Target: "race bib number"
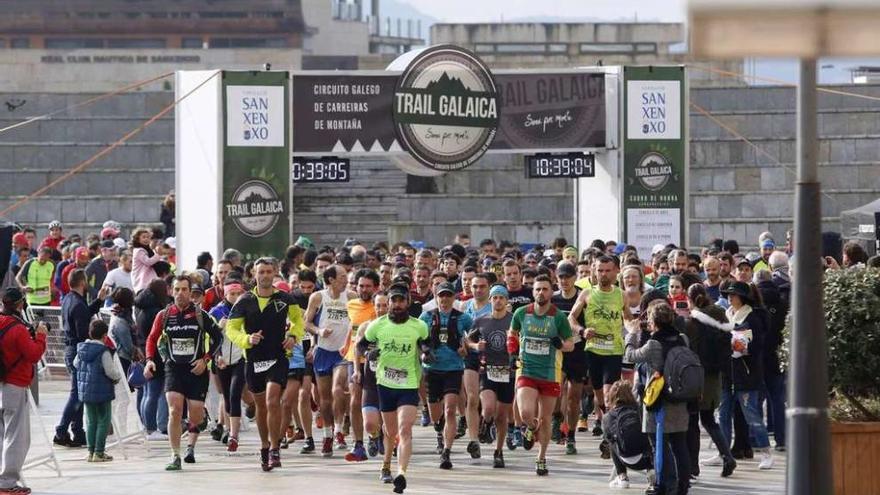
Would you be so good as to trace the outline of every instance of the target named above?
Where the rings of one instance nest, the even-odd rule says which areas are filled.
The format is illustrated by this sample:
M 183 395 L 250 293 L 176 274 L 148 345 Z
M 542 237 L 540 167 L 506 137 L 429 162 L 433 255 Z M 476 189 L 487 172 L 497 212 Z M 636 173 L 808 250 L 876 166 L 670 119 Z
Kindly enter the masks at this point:
M 50 289 L 47 287 L 43 288 L 38 288 L 34 290 L 34 294 L 38 296 L 46 296 L 50 294 Z
M 524 344 L 525 352 L 529 354 L 540 355 L 550 355 L 550 345 L 549 341 L 540 339 L 526 338 Z
M 407 384 L 408 378 L 408 372 L 407 370 L 391 368 L 386 367 L 384 371 L 384 376 L 387 381 L 393 384 L 402 386 Z
M 597 350 L 613 351 L 615 350 L 614 337 L 611 335 L 602 336 L 604 335 L 600 335 L 590 339 L 590 347 Z
M 172 354 L 182 356 L 192 356 L 195 352 L 195 343 L 194 339 L 188 338 L 171 338 L 172 350 Z
M 503 366 L 491 366 L 486 366 L 486 371 L 487 377 L 490 381 L 500 383 L 510 383 L 510 368 Z
M 448 333 L 447 331 L 444 327 L 440 332 L 439 336 L 439 340 L 441 344 L 447 344 L 448 340 Z
M 258 374 L 263 373 L 267 371 L 275 364 L 277 360 L 273 360 L 255 361 L 253 364 L 254 372 Z

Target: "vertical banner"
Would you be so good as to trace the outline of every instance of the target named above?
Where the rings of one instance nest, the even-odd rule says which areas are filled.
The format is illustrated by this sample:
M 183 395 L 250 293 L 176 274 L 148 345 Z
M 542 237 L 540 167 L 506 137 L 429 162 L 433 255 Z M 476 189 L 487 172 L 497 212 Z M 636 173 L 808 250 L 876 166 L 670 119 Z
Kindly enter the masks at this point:
M 640 259 L 650 259 L 652 247 L 656 244 L 686 246 L 686 188 L 687 158 L 686 72 L 683 66 L 654 67 L 624 67 L 624 125 L 623 218 L 626 243 L 637 247 Z
M 245 260 L 255 259 L 261 256 L 282 256 L 290 242 L 290 166 L 288 72 L 223 72 L 224 142 L 222 184 L 223 204 L 222 249 L 234 248 L 241 251 Z

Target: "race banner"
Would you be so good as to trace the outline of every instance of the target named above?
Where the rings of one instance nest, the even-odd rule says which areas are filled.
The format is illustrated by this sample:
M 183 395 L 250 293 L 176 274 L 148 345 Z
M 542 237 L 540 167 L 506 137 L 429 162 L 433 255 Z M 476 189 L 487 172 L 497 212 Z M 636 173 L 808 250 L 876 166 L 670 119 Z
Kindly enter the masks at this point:
M 279 256 L 290 243 L 290 166 L 288 72 L 223 72 L 223 161 L 222 184 L 223 204 L 222 249 L 234 248 L 241 251 L 245 261 L 265 256 Z
M 497 71 L 494 76 L 499 95 L 499 119 L 497 132 L 486 153 L 526 153 L 538 150 L 549 152 L 576 151 L 606 147 L 605 74 L 580 70 L 567 70 L 545 73 L 517 73 Z M 394 117 L 395 89 L 402 74 L 393 72 L 337 72 L 297 73 L 293 74 L 293 149 L 295 154 L 313 156 L 407 152 L 406 145 L 401 142 L 395 128 L 398 124 Z M 440 99 L 431 101 L 436 105 Z
M 686 246 L 686 177 L 687 165 L 686 136 L 686 72 L 683 66 L 668 67 L 624 67 L 624 133 L 623 218 L 626 243 L 636 247 L 642 260 L 650 259 L 652 247 L 656 244 Z

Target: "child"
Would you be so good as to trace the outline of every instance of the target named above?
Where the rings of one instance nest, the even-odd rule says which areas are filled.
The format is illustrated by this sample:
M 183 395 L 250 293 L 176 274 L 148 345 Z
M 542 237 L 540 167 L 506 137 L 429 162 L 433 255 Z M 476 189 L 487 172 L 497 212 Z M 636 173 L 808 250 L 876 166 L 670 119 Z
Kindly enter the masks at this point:
M 111 403 L 115 397 L 113 385 L 122 379 L 122 375 L 116 366 L 109 350 L 103 341 L 108 332 L 108 326 L 103 320 L 93 320 L 89 327 L 89 339 L 77 345 L 77 354 L 74 361 L 74 368 L 76 369 L 79 398 L 84 404 L 87 421 L 86 439 L 89 451 L 88 462 L 110 462 L 113 458 L 104 452 L 106 439 L 111 420 Z
M 629 488 L 627 469 L 642 470 L 647 470 L 649 483 L 653 486 L 653 455 L 647 434 L 642 432 L 642 423 L 637 402 L 632 392 L 632 385 L 629 381 L 619 380 L 612 385 L 607 400 L 611 409 L 602 419 L 605 439 L 610 445 L 611 455 L 615 468 L 614 475 L 608 486 L 612 488 Z

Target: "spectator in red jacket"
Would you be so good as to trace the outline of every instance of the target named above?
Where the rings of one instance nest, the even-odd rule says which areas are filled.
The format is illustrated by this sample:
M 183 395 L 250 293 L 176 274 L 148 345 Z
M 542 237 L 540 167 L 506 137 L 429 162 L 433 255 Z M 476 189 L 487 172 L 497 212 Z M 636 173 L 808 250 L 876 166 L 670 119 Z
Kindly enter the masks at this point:
M 48 246 L 55 251 L 59 250 L 59 245 L 65 238 L 63 235 L 63 229 L 62 224 L 56 220 L 49 223 L 48 227 L 49 235 L 41 241 L 40 247 Z
M 69 276 L 72 271 L 76 269 L 86 269 L 91 260 L 89 253 L 88 248 L 82 246 L 76 249 L 73 262 L 67 265 L 64 269 L 61 275 L 61 292 L 62 296 L 67 295 L 70 291 L 69 280 Z
M 20 485 L 21 473 L 30 445 L 30 411 L 28 405 L 28 389 L 34 376 L 34 365 L 40 360 L 46 349 L 47 326 L 41 322 L 32 333 L 31 327 L 24 321 L 21 314 L 25 299 L 21 291 L 15 287 L 5 290 L 2 299 L 3 308 L 0 312 L 0 358 L 3 364 L 3 373 L 0 377 L 0 427 L 4 437 L 0 440 L 0 463 L 2 467 L 0 474 L 0 492 L 30 494 L 30 489 Z

